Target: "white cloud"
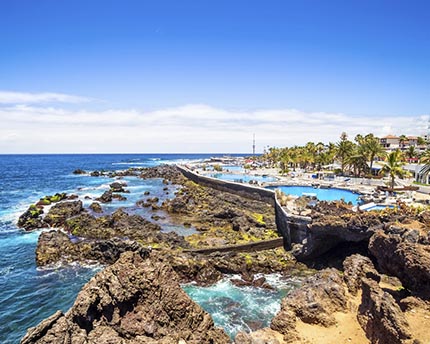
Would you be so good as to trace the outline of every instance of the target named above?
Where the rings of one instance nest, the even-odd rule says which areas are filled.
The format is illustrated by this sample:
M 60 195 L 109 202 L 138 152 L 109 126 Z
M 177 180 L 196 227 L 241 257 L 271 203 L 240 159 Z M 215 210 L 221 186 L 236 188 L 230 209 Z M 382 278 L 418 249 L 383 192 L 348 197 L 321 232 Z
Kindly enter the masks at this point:
M 252 148 L 252 134 L 256 133 L 257 151 L 261 152 L 265 146 L 287 146 L 304 144 L 308 141 L 337 141 L 342 131 L 346 131 L 351 139 L 358 133 L 365 134 L 372 132 L 376 135 L 395 134 L 411 134 L 420 135 L 425 134 L 428 116 L 399 116 L 393 117 L 385 116 L 371 117 L 319 112 L 307 112 L 291 109 L 232 110 L 213 107 L 200 103 L 151 111 L 141 111 L 134 109 L 109 109 L 101 111 L 75 110 L 53 107 L 18 105 L 0 107 L 0 153 L 87 152 L 227 152 L 250 152 Z
M 59 93 L 36 93 L 18 92 L 4 91 L 0 91 L 0 104 L 18 104 L 41 103 L 81 103 L 90 101 L 90 99 L 85 97 L 78 96 Z

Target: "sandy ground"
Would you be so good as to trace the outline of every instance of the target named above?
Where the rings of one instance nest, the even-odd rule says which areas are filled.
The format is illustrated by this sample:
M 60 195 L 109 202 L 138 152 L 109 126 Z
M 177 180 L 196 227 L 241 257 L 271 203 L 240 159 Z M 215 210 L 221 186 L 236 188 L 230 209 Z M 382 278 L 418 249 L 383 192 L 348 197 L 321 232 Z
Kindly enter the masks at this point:
M 296 328 L 303 339 L 294 343 L 296 344 L 301 343 L 319 344 L 348 343 L 359 344 L 370 343 L 358 322 L 357 317 L 357 313 L 358 307 L 361 301 L 361 293 L 355 296 L 350 295 L 349 299 L 350 305 L 350 310 L 346 313 L 340 312 L 336 312 L 334 316 L 336 320 L 336 324 L 330 327 L 326 327 L 315 325 L 306 324 L 298 320 Z

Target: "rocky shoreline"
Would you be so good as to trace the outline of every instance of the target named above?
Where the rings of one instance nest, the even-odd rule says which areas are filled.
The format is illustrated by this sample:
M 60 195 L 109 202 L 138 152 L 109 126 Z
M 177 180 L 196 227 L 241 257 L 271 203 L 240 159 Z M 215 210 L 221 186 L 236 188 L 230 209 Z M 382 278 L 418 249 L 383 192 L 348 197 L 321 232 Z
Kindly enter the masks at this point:
M 201 285 L 213 284 L 227 274 L 241 274 L 238 284 L 267 288 L 264 279 L 254 278 L 255 274 L 277 272 L 302 276 L 312 274 L 301 287 L 284 298 L 281 309 L 268 328 L 251 333 L 238 333 L 235 343 L 316 343 L 310 333 L 318 333 L 334 338 L 330 333 L 343 326 L 346 330 L 337 340 L 358 343 L 426 343 L 430 339 L 421 326 L 430 324 L 428 315 L 430 284 L 430 212 L 424 209 L 401 208 L 380 213 L 353 213 L 350 207 L 341 202 L 327 203 L 321 202 L 309 208 L 310 223 L 303 227 L 303 239 L 290 252 L 280 249 L 243 253 L 228 252 L 205 255 L 186 251 L 187 249 L 238 244 L 278 237 L 273 207 L 265 203 L 204 187 L 188 180 L 172 165 L 146 169 L 134 169 L 124 172 L 90 172 L 95 176 L 121 177 L 131 175 L 140 178 L 163 178 L 165 185 L 174 184 L 180 186 L 174 197 L 161 203 L 149 195 L 139 204 L 149 207 L 153 213 L 163 210 L 172 222 L 195 228 L 198 233 L 185 237 L 172 233 L 162 233 L 158 224 L 120 209 L 106 216 L 94 202 L 88 210 L 73 196 L 63 195 L 61 200 L 48 198 L 31 207 L 19 220 L 20 227 L 29 230 L 48 226 L 62 229 L 41 233 L 36 252 L 37 266 L 43 266 L 60 262 L 98 262 L 109 266 L 90 281 L 83 289 L 72 308 L 65 314 L 57 313 L 28 332 L 22 343 L 52 343 L 56 342 L 105 343 L 225 343 L 232 342 L 222 330 L 214 328 L 211 317 L 176 290 L 176 285 L 167 291 L 158 278 L 172 279 L 171 283 L 195 282 Z M 327 251 L 335 252 L 338 261 L 343 252 L 336 252 L 335 245 L 342 242 L 363 242 L 368 248 L 367 257 L 353 255 L 341 260 L 341 267 L 321 270 L 316 274 L 296 259 L 303 260 L 308 264 Z M 110 202 L 112 195 L 126 193 L 125 185 L 116 181 L 101 198 Z M 151 293 L 166 296 L 149 303 Z M 94 291 L 95 285 L 100 283 L 107 288 Z M 119 275 L 123 276 L 119 283 L 110 285 Z M 182 320 L 178 324 L 174 320 L 177 316 Z M 159 271 L 170 271 L 167 275 Z

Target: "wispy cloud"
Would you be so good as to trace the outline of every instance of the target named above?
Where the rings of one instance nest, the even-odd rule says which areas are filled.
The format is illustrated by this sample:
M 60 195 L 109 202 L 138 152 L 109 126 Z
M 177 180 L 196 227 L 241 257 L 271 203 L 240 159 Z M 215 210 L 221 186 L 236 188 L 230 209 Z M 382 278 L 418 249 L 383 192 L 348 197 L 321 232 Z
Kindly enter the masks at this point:
M 22 92 L 0 91 L 0 104 L 26 104 L 49 103 L 82 103 L 87 102 L 92 100 L 85 97 L 59 93 L 32 93 Z
M 262 151 L 264 146 L 287 146 L 304 144 L 308 141 L 337 141 L 344 130 L 352 138 L 359 133 L 364 134 L 372 132 L 376 135 L 395 134 L 425 134 L 428 116 L 380 116 L 376 118 L 361 116 L 349 116 L 341 113 L 307 112 L 291 109 L 232 110 L 219 108 L 201 104 L 194 104 L 148 111 L 133 109 L 108 109 L 100 111 L 84 110 L 72 110 L 59 107 L 27 105 L 0 106 L 0 119 L 2 123 L 0 130 L 0 153 L 15 152 L 198 152 L 249 152 L 251 148 L 252 134 L 256 134 L 258 151 Z

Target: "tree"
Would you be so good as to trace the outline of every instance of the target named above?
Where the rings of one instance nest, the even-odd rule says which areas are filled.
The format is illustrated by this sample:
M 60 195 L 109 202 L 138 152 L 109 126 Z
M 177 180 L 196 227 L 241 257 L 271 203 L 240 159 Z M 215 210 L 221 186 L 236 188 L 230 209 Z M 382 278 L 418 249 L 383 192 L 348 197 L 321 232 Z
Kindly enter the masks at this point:
M 410 161 L 417 156 L 417 152 L 415 148 L 415 146 L 409 146 L 407 151 L 405 152 L 406 156 L 408 159 Z
M 401 136 L 400 134 L 399 141 L 400 147 L 404 147 L 404 144 L 408 139 L 406 135 L 402 134 Z
M 353 169 L 353 173 L 355 177 L 360 176 L 361 173 L 366 171 L 368 167 L 367 168 L 366 158 L 362 153 L 358 146 L 356 147 L 348 158 L 348 165 Z
M 392 152 L 388 155 L 387 160 L 384 165 L 380 171 L 381 174 L 388 174 L 390 178 L 390 188 L 392 192 L 394 188 L 395 177 L 398 177 L 402 179 L 410 174 L 401 167 L 405 164 L 401 150 L 397 150 Z
M 417 144 L 420 145 L 426 145 L 427 143 L 425 139 L 422 137 L 420 135 L 417 139 Z
M 340 160 L 342 174 L 344 174 L 345 168 L 347 164 L 348 160 L 353 153 L 354 147 L 354 143 L 352 142 L 347 139 L 347 135 L 344 131 L 341 135 L 340 139 L 341 139 L 336 145 L 336 158 Z
M 372 172 L 373 162 L 376 157 L 383 157 L 387 154 L 386 153 L 384 149 L 381 145 L 379 139 L 372 134 L 369 134 L 365 136 L 363 147 L 364 151 L 364 154 L 367 156 L 369 163 L 370 172 Z

